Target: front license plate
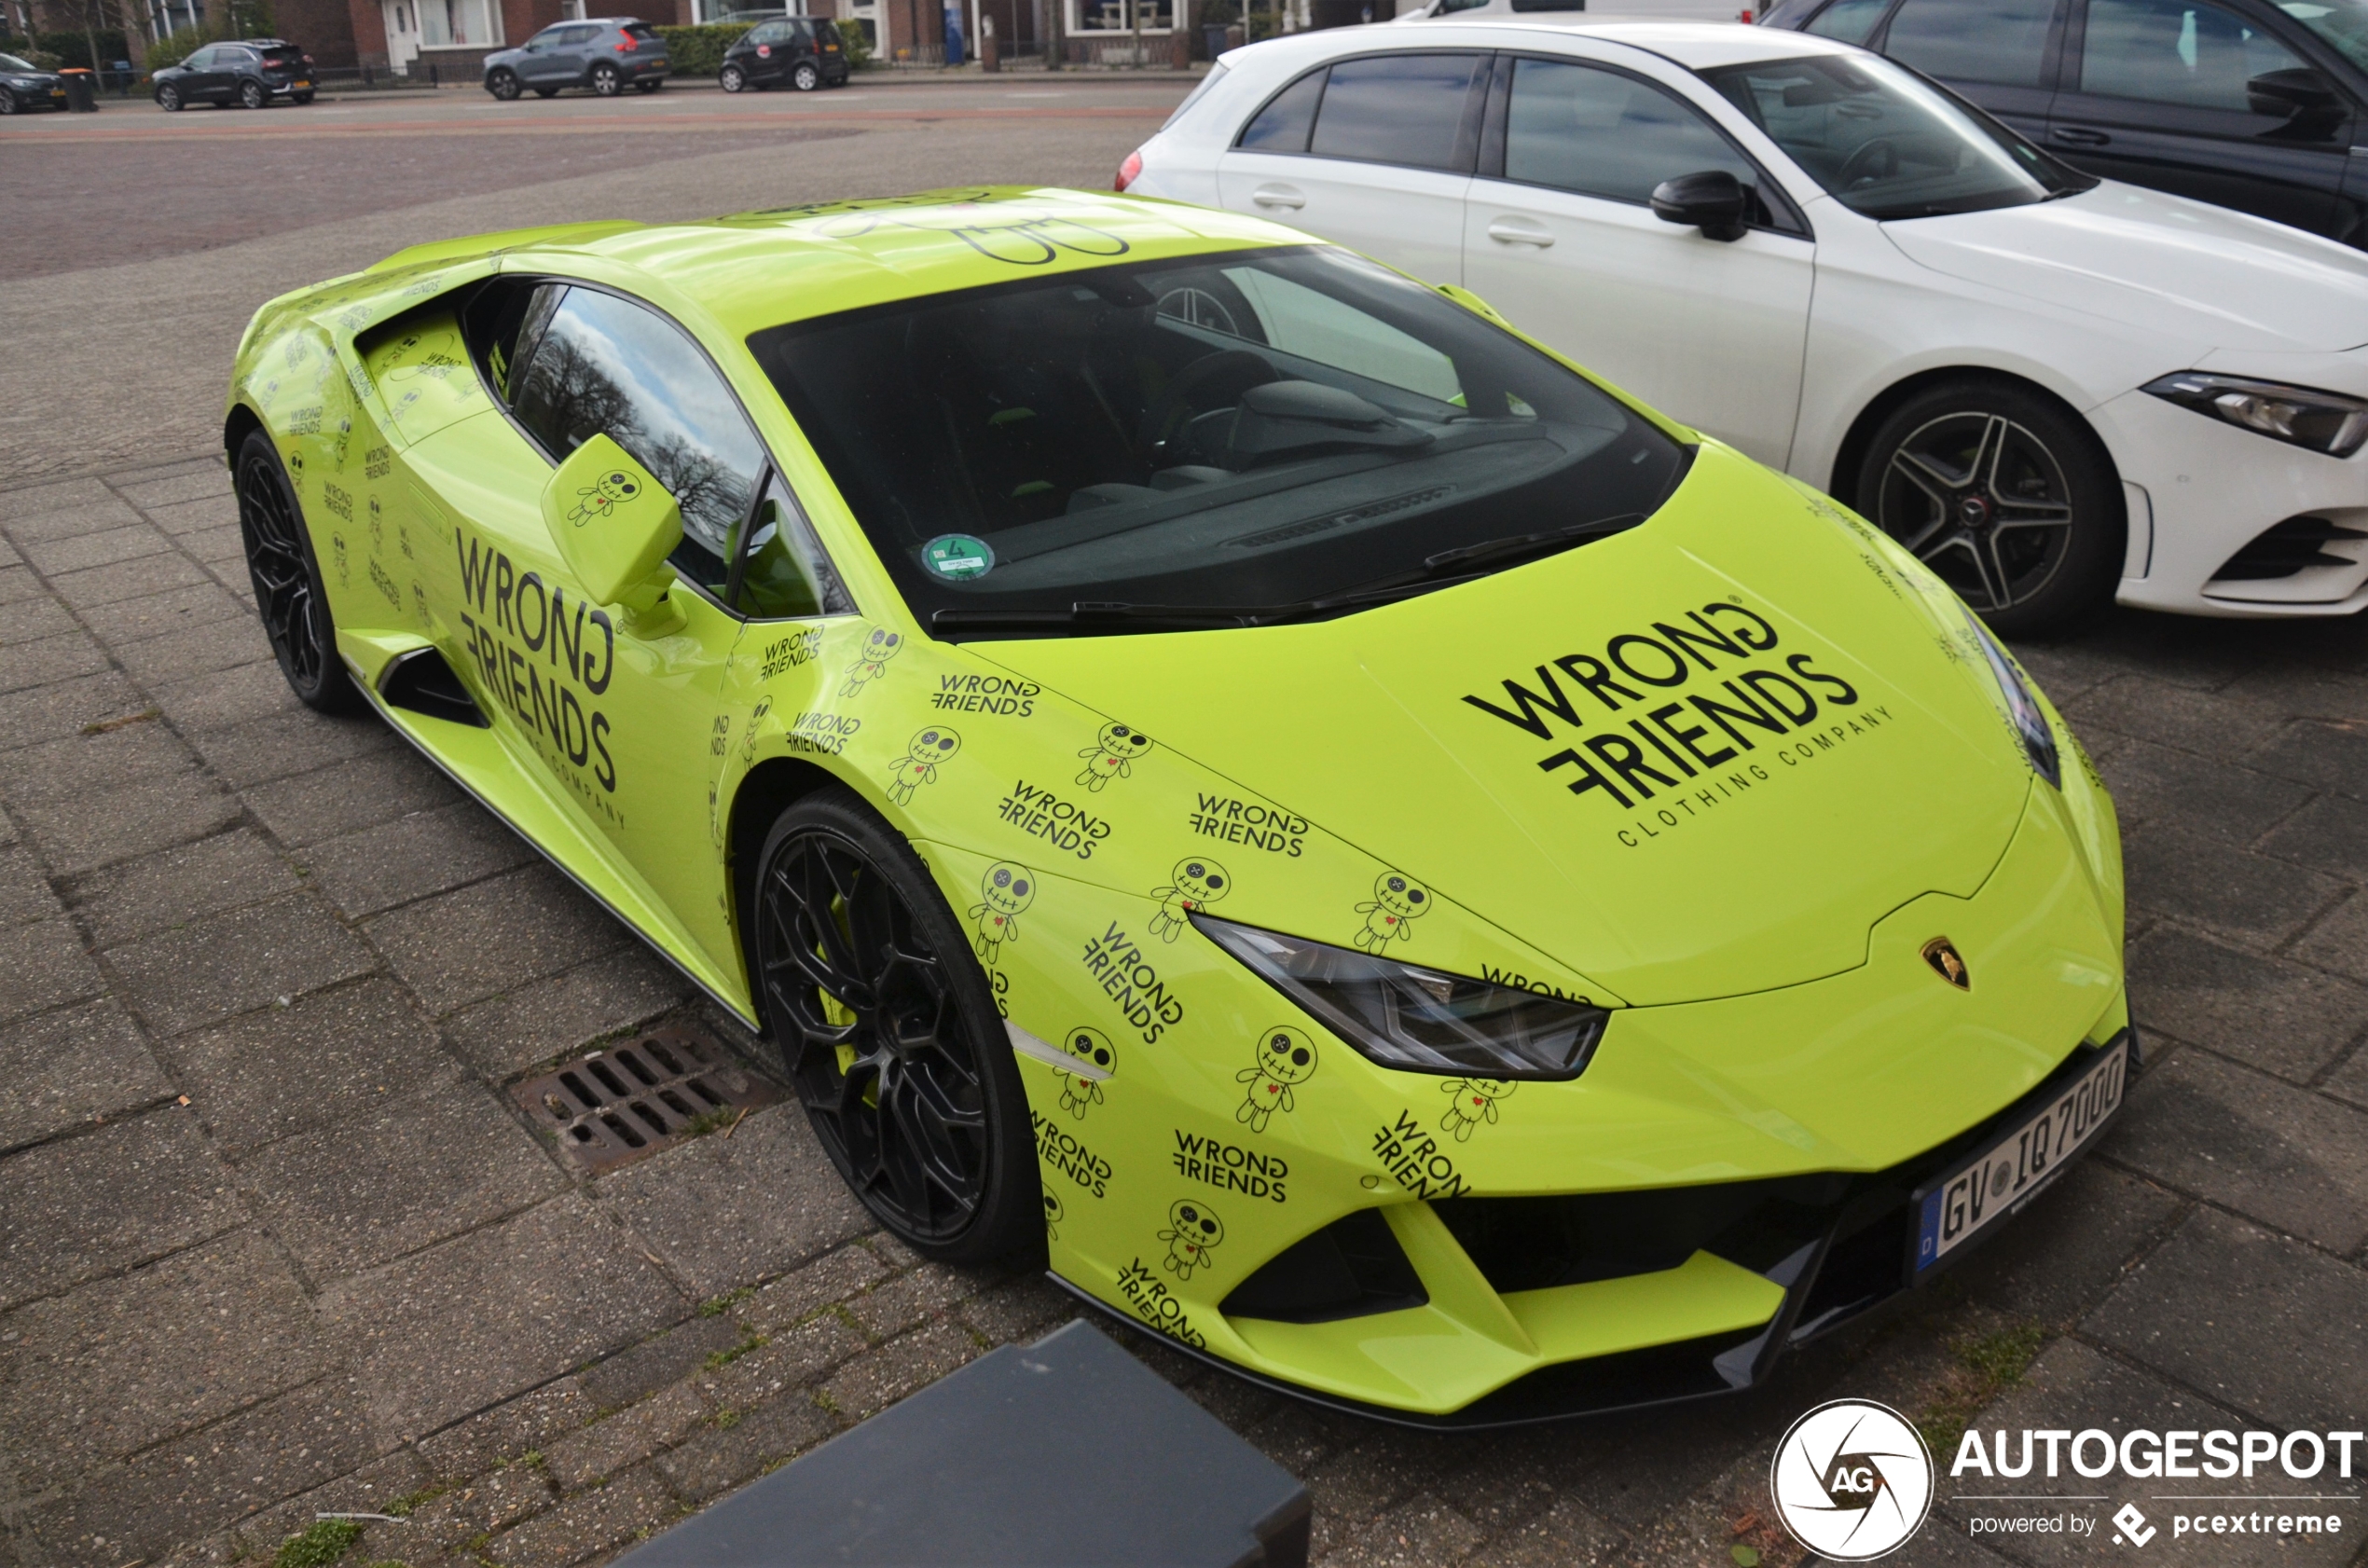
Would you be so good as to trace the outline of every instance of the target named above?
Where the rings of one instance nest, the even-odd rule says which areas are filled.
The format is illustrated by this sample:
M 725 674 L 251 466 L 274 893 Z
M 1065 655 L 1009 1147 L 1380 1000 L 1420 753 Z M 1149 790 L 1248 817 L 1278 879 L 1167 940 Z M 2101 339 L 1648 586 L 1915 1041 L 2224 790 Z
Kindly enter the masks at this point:
M 2011 1215 L 2049 1184 L 2120 1107 L 2125 1087 L 2128 1040 L 2125 1036 L 2036 1113 L 2008 1130 L 1988 1148 L 1923 1192 L 1920 1203 L 1921 1221 L 1912 1272 L 1920 1275 L 1988 1227 Z
M 308 89 L 313 85 L 308 80 L 298 80 L 292 84 L 295 89 Z

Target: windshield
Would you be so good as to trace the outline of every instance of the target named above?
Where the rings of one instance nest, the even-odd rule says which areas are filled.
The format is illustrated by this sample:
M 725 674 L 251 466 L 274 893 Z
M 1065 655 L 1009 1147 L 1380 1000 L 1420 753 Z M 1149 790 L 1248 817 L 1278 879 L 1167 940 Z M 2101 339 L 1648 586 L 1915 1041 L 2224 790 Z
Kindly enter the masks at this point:
M 1476 574 L 1476 552 L 1499 566 L 1639 521 L 1659 507 L 1683 469 L 1687 449 L 1586 379 L 1425 287 L 1338 250 L 1297 247 L 1104 268 L 849 312 L 757 334 L 750 344 L 918 616 L 942 633 L 990 621 L 1066 623 L 1150 607 L 1194 607 L 1182 623 L 1240 624 L 1233 612 L 1285 618 L 1355 607 L 1311 602 L 1407 576 L 1413 591 Z
M 0 72 L 21 73 L 34 73 L 36 69 L 26 61 L 12 55 L 0 53 Z
M 1759 126 L 1824 188 L 1854 212 L 1878 220 L 1905 219 L 2024 205 L 2090 187 L 2095 185 L 1909 72 L 1879 57 L 1853 54 L 1813 56 L 1704 70 L 1700 75 Z
M 2353 64 L 2368 70 L 2368 5 L 2360 0 L 2280 0 L 2279 9 L 2301 23 L 2345 56 Z

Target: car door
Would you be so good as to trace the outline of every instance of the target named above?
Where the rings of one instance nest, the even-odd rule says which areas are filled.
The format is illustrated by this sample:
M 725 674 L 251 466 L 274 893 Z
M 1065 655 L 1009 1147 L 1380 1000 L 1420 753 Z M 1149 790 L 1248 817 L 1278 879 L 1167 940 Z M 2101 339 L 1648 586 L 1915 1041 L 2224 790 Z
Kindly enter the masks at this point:
M 568 27 L 555 24 L 528 39 L 522 47 L 523 52 L 515 68 L 522 83 L 530 88 L 558 86 L 564 80 L 565 67 L 560 59 L 560 41 Z
M 747 41 L 753 46 L 753 56 L 745 59 L 744 63 L 751 81 L 770 86 L 782 79 L 792 51 L 785 47 L 788 36 L 787 24 L 779 20 L 763 22 L 747 36 Z
M 1470 182 L 1490 56 L 1481 51 L 1397 51 L 1340 60 L 1299 77 L 1255 114 L 1218 164 L 1219 204 L 1274 219 L 1359 250 L 1434 282 L 1461 282 L 1460 232 L 1464 198 Z
M 2066 7 L 2062 0 L 1902 0 L 1891 15 L 1877 44 L 1881 52 L 1937 78 L 2033 141 L 2044 142 L 2055 92 Z
M 184 87 L 185 97 L 193 100 L 211 102 L 228 102 L 234 90 L 235 79 L 234 59 L 237 51 L 233 46 L 217 45 L 201 51 L 191 62 L 196 73 Z
M 2052 107 L 2047 146 L 2091 172 L 2244 211 L 2313 232 L 2348 238 L 2348 211 L 2338 202 L 2357 116 L 2355 106 L 2257 15 L 2210 0 L 2077 0 L 2067 78 Z M 2326 107 L 2294 113 L 2290 107 L 2295 91 L 2324 93 Z
M 1463 221 L 1464 282 L 1518 326 L 1644 400 L 1776 467 L 1786 464 L 1797 408 L 1815 254 L 1805 226 L 1767 175 L 1696 105 L 1649 78 L 1602 62 L 1509 55 L 1501 59 L 1480 158 Z M 1728 242 L 1656 218 L 1646 203 L 1655 186 L 1683 174 L 1725 170 L 1759 195 L 1760 221 Z

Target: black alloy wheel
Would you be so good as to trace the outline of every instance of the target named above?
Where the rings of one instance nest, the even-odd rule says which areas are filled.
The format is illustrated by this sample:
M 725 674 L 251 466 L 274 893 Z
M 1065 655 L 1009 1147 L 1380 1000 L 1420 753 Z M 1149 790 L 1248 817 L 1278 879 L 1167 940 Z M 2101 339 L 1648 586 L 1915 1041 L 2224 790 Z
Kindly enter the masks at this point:
M 514 72 L 505 67 L 493 72 L 486 80 L 487 90 L 499 102 L 515 102 L 521 95 L 521 84 Z
M 2117 475 L 2107 454 L 2079 418 L 2031 390 L 2003 381 L 1968 380 L 1929 388 L 1894 410 L 1877 432 L 1859 472 L 1855 496 L 1859 510 L 1922 560 L 2000 635 L 2028 635 L 2056 630 L 2096 606 L 2118 572 L 2126 538 L 2126 512 Z
M 719 81 L 722 89 L 728 93 L 738 93 L 747 89 L 750 84 L 745 70 L 738 63 L 727 63 L 721 70 Z
M 241 84 L 238 95 L 241 105 L 249 110 L 260 110 L 267 107 L 269 102 L 269 93 L 260 83 L 250 80 Z
M 0 86 L 0 116 L 13 115 L 18 112 L 20 106 L 13 90 Z
M 259 430 L 247 435 L 237 455 L 236 488 L 241 532 L 258 614 L 285 679 L 300 700 L 317 710 L 331 713 L 355 712 L 363 704 L 336 649 L 335 626 L 310 543 L 286 475 L 268 435 Z
M 820 69 L 812 62 L 800 62 L 793 69 L 791 77 L 792 84 L 798 92 L 810 92 L 816 90 L 821 84 Z
M 157 90 L 156 99 L 160 108 L 166 112 L 179 112 L 184 106 L 181 93 L 177 88 L 170 84 L 159 85 Z
M 607 62 L 599 62 L 592 67 L 590 75 L 591 89 L 597 94 L 604 97 L 616 95 L 621 89 L 623 78 L 616 66 Z
M 752 986 L 797 1093 L 828 1156 L 860 1201 L 901 1240 L 927 1258 L 973 1263 L 1041 1244 L 1040 1188 L 1021 1081 L 993 997 L 958 925 L 910 846 L 851 792 L 835 787 L 798 800 L 774 824 L 758 860 L 750 914 Z

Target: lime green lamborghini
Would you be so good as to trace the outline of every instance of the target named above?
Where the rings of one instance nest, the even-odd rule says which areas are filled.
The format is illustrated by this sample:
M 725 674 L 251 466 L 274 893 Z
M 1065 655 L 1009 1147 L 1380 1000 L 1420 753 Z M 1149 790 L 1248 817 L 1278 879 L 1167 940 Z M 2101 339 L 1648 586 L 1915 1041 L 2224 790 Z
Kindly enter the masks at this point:
M 1039 1257 L 1080 1297 L 1254 1378 L 1344 1408 L 1420 1424 L 1480 1426 L 1749 1387 L 1790 1348 L 1934 1277 L 2030 1201 L 2113 1121 L 2136 1050 L 2123 988 L 2121 868 L 2113 807 L 2061 717 L 1947 587 L 1857 516 L 1623 395 L 1522 336 L 1478 300 L 1251 218 L 1109 195 L 993 189 L 771 211 L 674 227 L 588 223 L 424 246 L 263 308 L 241 347 L 225 424 L 258 610 L 289 681 L 317 709 L 371 708 L 774 1047 L 827 1155 L 883 1225 L 929 1258 Z

